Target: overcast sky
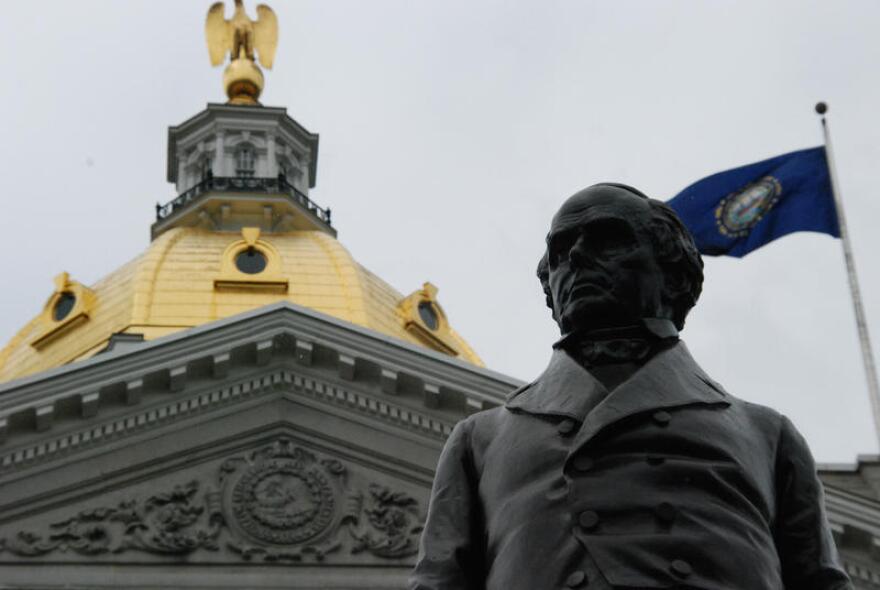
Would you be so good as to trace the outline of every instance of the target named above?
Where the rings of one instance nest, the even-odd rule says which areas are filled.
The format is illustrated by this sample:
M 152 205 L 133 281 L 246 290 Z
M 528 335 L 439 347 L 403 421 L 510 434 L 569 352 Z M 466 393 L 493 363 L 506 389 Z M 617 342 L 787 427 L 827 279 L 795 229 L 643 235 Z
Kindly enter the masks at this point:
M 533 274 L 551 216 L 567 195 L 598 181 L 621 181 L 663 200 L 707 174 L 822 142 L 813 103 L 828 100 L 839 171 L 869 322 L 880 346 L 880 282 L 877 184 L 880 93 L 880 3 L 869 1 L 806 2 L 477 0 L 274 0 L 281 36 L 274 70 L 268 73 L 263 103 L 281 107 L 321 139 L 315 202 L 331 207 L 340 240 L 360 262 L 406 295 L 431 280 L 452 323 L 493 369 L 529 381 L 542 371 L 557 333 Z M 211 102 L 222 102 L 221 69 L 210 68 L 202 30 L 208 0 L 5 1 L 0 27 L 0 106 L 2 110 L 0 254 L 0 341 L 5 342 L 39 310 L 53 289 L 52 278 L 62 270 L 89 285 L 147 248 L 155 204 L 176 196 L 165 180 L 167 126 L 182 122 Z M 858 454 L 877 452 L 840 242 L 825 235 L 800 233 L 783 238 L 742 259 L 707 259 L 704 293 L 682 334 L 699 363 L 734 395 L 774 407 L 789 415 L 804 433 L 820 461 L 853 462 Z

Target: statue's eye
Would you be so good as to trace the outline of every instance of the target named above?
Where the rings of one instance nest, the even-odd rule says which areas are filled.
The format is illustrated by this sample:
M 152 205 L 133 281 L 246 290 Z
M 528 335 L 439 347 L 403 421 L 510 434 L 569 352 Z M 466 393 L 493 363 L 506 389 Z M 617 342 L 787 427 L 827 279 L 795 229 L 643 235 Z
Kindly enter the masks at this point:
M 551 266 L 556 266 L 560 260 L 567 259 L 570 251 L 574 244 L 578 234 L 573 231 L 565 231 L 553 235 L 550 240 L 548 255 L 548 260 Z
M 614 219 L 607 219 L 590 223 L 585 229 L 585 234 L 591 250 L 598 253 L 609 254 L 620 254 L 636 249 L 638 244 L 635 234 L 630 226 L 622 220 Z

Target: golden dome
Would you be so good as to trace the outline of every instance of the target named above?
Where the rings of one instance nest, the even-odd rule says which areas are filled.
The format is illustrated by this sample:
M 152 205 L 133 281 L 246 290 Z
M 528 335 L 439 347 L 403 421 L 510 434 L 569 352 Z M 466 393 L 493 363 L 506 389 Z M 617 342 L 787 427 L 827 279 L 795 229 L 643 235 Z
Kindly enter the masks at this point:
M 0 351 L 0 383 L 89 357 L 106 348 L 113 333 L 141 334 L 148 340 L 281 301 L 288 301 L 426 348 L 437 350 L 481 366 L 480 358 L 450 326 L 436 299 L 436 288 L 429 284 L 405 297 L 355 261 L 338 241 L 326 232 L 302 230 L 261 235 L 258 228 L 244 228 L 239 232 L 206 230 L 193 227 L 175 227 L 158 236 L 144 253 L 88 288 L 61 273 L 42 313 L 32 320 Z M 256 256 L 260 261 L 256 269 L 235 264 L 243 256 Z

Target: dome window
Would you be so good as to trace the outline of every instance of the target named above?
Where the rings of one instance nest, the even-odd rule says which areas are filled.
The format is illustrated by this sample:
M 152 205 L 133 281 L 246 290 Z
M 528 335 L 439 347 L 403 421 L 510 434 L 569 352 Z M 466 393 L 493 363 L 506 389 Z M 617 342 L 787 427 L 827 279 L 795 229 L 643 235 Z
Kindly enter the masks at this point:
M 52 314 L 53 320 L 57 322 L 66 318 L 74 307 L 76 303 L 76 296 L 70 292 L 63 292 L 58 297 L 53 307 Z
M 258 274 L 264 271 L 267 265 L 267 260 L 264 254 L 259 250 L 251 246 L 239 252 L 235 258 L 235 265 L 238 270 L 247 274 Z
M 440 324 L 437 312 L 432 302 L 428 301 L 423 301 L 418 304 L 418 312 L 422 321 L 430 330 L 435 331 L 438 329 Z
M 245 145 L 238 148 L 235 153 L 236 169 L 236 175 L 239 177 L 254 177 L 255 173 L 255 154 L 253 146 Z
M 398 312 L 403 323 L 404 328 L 421 343 L 436 350 L 456 357 L 461 354 L 460 346 L 450 327 L 444 311 L 437 301 L 437 287 L 426 282 L 421 289 L 414 292 L 400 301 L 398 305 Z
M 279 175 L 285 178 L 289 182 L 297 181 L 301 177 L 302 173 L 298 166 L 294 164 L 287 158 L 278 158 L 278 167 Z
M 68 273 L 64 272 L 55 277 L 55 290 L 45 303 L 40 318 L 40 322 L 34 338 L 30 341 L 30 345 L 36 349 L 40 350 L 60 339 L 88 321 L 94 307 L 96 298 L 94 292 L 76 281 L 71 280 Z
M 267 241 L 260 239 L 260 227 L 242 227 L 241 232 L 241 239 L 234 241 L 228 245 L 222 256 L 220 274 L 214 278 L 214 289 L 224 291 L 257 291 L 283 293 L 288 293 L 288 279 L 283 276 L 280 255 L 274 246 Z

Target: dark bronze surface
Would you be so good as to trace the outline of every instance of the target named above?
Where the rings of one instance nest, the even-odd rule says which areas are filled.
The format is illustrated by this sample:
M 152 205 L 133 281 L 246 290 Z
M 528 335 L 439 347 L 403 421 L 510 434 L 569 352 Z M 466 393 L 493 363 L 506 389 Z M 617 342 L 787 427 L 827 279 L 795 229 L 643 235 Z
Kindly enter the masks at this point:
M 585 587 L 606 589 L 847 590 L 853 587 L 840 566 L 825 515 L 823 493 L 808 446 L 789 420 L 774 410 L 736 399 L 701 370 L 677 335 L 702 286 L 702 262 L 686 229 L 667 206 L 623 185 L 601 184 L 581 191 L 565 202 L 553 220 L 538 275 L 562 336 L 543 375 L 511 394 L 505 406 L 476 414 L 457 424 L 440 457 L 417 565 L 411 579 L 410 590 L 526 590 Z

